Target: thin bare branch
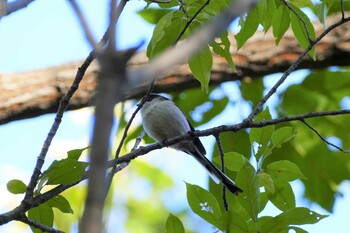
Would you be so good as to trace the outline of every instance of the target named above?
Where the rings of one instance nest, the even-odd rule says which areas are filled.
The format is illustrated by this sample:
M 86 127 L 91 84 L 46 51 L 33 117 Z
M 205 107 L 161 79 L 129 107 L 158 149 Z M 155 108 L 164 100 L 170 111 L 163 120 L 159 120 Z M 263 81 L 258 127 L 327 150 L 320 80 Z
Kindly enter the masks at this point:
M 187 29 L 193 21 L 200 13 L 210 2 L 210 0 L 207 0 L 198 10 L 188 21 L 181 32 L 180 32 L 173 45 L 177 44 L 178 42 L 184 34 Z M 185 12 L 184 9 L 183 11 Z M 186 14 L 187 16 L 187 13 Z
M 81 81 L 82 80 L 87 69 L 95 58 L 94 51 L 92 51 L 88 56 L 77 72 L 74 80 L 70 88 L 66 94 L 62 98 L 59 105 L 53 125 L 52 125 L 47 137 L 44 142 L 43 146 L 37 160 L 36 166 L 35 167 L 26 192 L 24 200 L 26 202 L 31 200 L 33 196 L 33 192 L 40 174 L 41 173 L 41 169 L 44 163 L 46 155 L 53 139 L 56 134 L 63 117 L 63 115 L 67 108 L 70 100 L 78 88 Z M 100 42 L 101 45 L 106 43 L 106 32 Z
M 211 128 L 204 130 L 200 130 L 186 134 L 181 136 L 172 138 L 161 144 L 157 143 L 152 144 L 147 146 L 138 148 L 138 149 L 120 157 L 117 163 L 122 163 L 130 161 L 140 156 L 148 153 L 151 151 L 172 145 L 181 141 L 188 140 L 193 140 L 194 138 L 213 135 L 225 132 L 237 132 L 244 129 L 251 128 L 259 128 L 270 125 L 275 125 L 287 122 L 298 121 L 305 119 L 326 116 L 346 115 L 350 113 L 350 108 L 345 110 L 340 110 L 320 112 L 313 112 L 292 116 L 288 116 L 270 120 L 266 120 L 257 122 L 248 121 L 244 121 L 238 124 L 232 125 L 223 125 Z M 108 163 L 109 165 L 113 162 L 109 161 Z
M 141 144 L 142 139 L 145 135 L 146 134 L 144 130 L 143 130 L 135 140 L 134 146 L 133 147 L 131 151 L 132 151 L 136 150 L 139 146 L 140 142 Z
M 138 112 L 139 112 L 143 105 L 145 103 L 152 92 L 154 87 L 155 79 L 154 80 L 151 84 L 147 94 L 146 94 L 145 98 L 142 99 L 140 103 L 137 107 L 135 111 L 133 113 L 125 128 L 120 142 L 116 151 L 114 160 L 114 164 L 110 173 L 108 174 L 107 179 L 107 183 L 105 195 L 107 195 L 109 189 L 113 179 L 113 177 L 116 172 L 117 165 L 118 163 L 118 159 L 123 145 L 125 140 L 126 140 L 129 129 Z
M 282 1 L 290 11 L 292 11 L 295 16 L 300 20 L 298 21 L 301 21 L 306 32 L 307 37 L 310 44 L 313 42 L 313 41 L 310 36 L 310 34 L 305 21 L 304 20 L 285 0 L 282 0 Z
M 42 232 L 57 233 L 63 233 L 65 232 L 56 229 L 52 227 L 50 227 L 39 222 L 33 220 L 26 217 L 23 218 L 18 221 L 20 221 L 27 224 L 32 227 L 34 227 L 42 231 Z
M 224 174 L 225 172 L 225 167 L 224 156 L 224 152 L 220 137 L 220 134 L 214 134 L 215 139 L 219 149 L 220 154 L 221 166 L 221 170 Z M 228 204 L 226 196 L 226 188 L 223 184 L 222 187 L 222 196 L 224 207 L 225 210 L 228 211 Z
M 340 1 L 341 7 L 342 20 L 346 19 L 345 18 L 344 2 L 344 0 L 342 0 Z
M 177 0 L 177 1 L 179 5 L 179 9 L 185 14 L 187 19 L 189 18 L 188 13 L 185 8 L 184 5 L 185 7 L 185 2 L 184 4 L 183 0 Z
M 258 104 L 251 113 L 246 119 L 245 121 L 252 121 L 257 114 L 261 111 L 263 106 L 272 95 L 276 92 L 278 88 L 296 68 L 301 62 L 303 59 L 320 40 L 327 35 L 330 31 L 339 26 L 349 21 L 350 21 L 350 17 L 347 17 L 334 24 L 330 26 L 313 41 L 309 45 L 303 53 L 299 55 L 299 56 L 295 62 L 284 72 L 282 76 L 270 90 Z
M 94 38 L 90 29 L 84 16 L 75 0 L 68 0 L 69 4 L 70 3 L 78 18 L 82 28 L 83 28 L 85 36 L 90 44 L 94 49 L 95 50 L 100 50 L 99 45 Z
M 26 7 L 31 3 L 35 1 L 33 0 L 18 0 L 7 3 L 7 0 L 1 0 L 0 3 L 0 19 L 4 16 L 10 15 L 11 14 L 17 11 Z
M 323 141 L 328 145 L 335 148 L 340 151 L 344 153 L 350 153 L 350 149 L 346 150 L 345 150 L 330 142 L 326 139 L 314 128 L 303 119 L 299 120 L 304 123 L 307 127 L 317 134 L 319 138 Z
M 158 3 L 156 4 L 169 3 L 173 1 L 171 0 L 167 0 L 163 1 L 157 0 L 146 0 L 147 2 Z

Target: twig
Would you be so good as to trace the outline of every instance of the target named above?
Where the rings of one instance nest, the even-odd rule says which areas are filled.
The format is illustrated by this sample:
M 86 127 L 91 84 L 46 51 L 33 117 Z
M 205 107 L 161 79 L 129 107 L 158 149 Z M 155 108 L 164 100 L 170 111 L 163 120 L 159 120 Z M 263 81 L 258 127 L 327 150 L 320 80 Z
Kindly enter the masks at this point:
M 342 20 L 346 19 L 345 18 L 344 5 L 344 0 L 339 1 L 341 2 L 341 8 Z
M 87 179 L 90 172 L 91 171 L 86 171 L 85 173 L 80 180 L 73 184 L 67 185 L 59 185 L 56 187 L 46 192 L 35 197 L 33 203 L 33 207 L 37 206 L 41 204 L 58 195 L 69 188 L 76 185 L 81 182 Z M 129 163 L 130 162 L 123 162 L 125 163 L 120 163 L 120 164 L 115 170 L 115 174 L 121 171 L 126 168 Z M 112 161 L 113 163 L 112 159 L 109 164 L 108 162 L 108 167 L 112 167 Z
M 142 99 L 140 104 L 138 105 L 136 109 L 133 113 L 124 130 L 122 137 L 115 154 L 114 163 L 111 172 L 108 174 L 107 179 L 107 183 L 105 195 L 107 195 L 109 189 L 113 179 L 113 177 L 116 172 L 116 167 L 118 163 L 119 154 L 120 154 L 122 146 L 123 146 L 124 142 L 127 137 L 128 131 L 132 123 L 138 112 L 139 112 L 143 105 L 145 103 L 152 92 L 154 87 L 155 81 L 156 80 L 155 78 L 152 82 L 148 91 L 144 98 Z
M 317 134 L 319 138 L 323 141 L 328 145 L 335 148 L 340 151 L 344 153 L 350 153 L 350 149 L 346 150 L 345 150 L 330 142 L 326 139 L 314 128 L 303 119 L 299 120 L 304 123 L 307 127 Z
M 125 128 L 123 133 L 122 138 L 119 144 L 115 154 L 115 160 L 118 160 L 118 157 L 120 153 L 122 147 L 127 136 L 128 132 L 129 129 L 131 125 L 137 114 L 140 110 L 144 104 L 145 103 L 152 92 L 154 87 L 155 79 L 151 84 L 151 85 L 147 93 L 143 99 L 142 99 L 140 103 L 137 107 L 135 111 L 133 113 Z M 116 167 L 117 163 L 117 161 L 115 164 Z
M 34 227 L 44 232 L 55 233 L 63 233 L 65 232 L 56 229 L 52 227 L 50 227 L 41 223 L 30 219 L 25 216 L 18 221 L 20 221 L 29 225 L 30 226 Z
M 184 34 L 187 29 L 193 21 L 199 14 L 210 2 L 210 0 L 207 0 L 198 10 L 186 24 L 183 29 L 179 34 L 178 36 L 173 44 L 174 45 L 178 43 L 178 42 Z
M 0 3 L 0 19 L 4 16 L 10 15 L 10 14 L 15 12 L 18 10 L 22 9 L 26 7 L 31 3 L 35 1 L 33 0 L 18 0 L 7 3 L 6 4 L 6 0 L 1 0 Z
M 225 166 L 224 157 L 224 153 L 220 137 L 220 134 L 214 134 L 214 136 L 215 138 L 219 149 L 221 162 L 221 170 L 224 174 L 225 172 Z M 224 207 L 225 210 L 228 211 L 228 204 L 226 196 L 226 188 L 223 184 L 222 187 L 222 196 Z
M 84 16 L 75 0 L 68 0 L 68 1 L 71 5 L 77 16 L 81 25 L 81 27 L 85 30 L 83 30 L 87 39 L 90 44 L 94 49 L 94 50 L 98 50 L 102 49 L 97 46 L 99 46 L 95 39 L 94 39 L 90 29 Z M 111 31 L 110 29 L 109 31 Z
M 179 5 L 179 9 L 186 15 L 187 21 L 189 17 L 187 12 L 184 6 L 186 4 L 182 1 L 184 0 L 177 0 L 177 1 Z
M 294 9 L 290 6 L 289 5 L 285 0 L 282 0 L 282 1 L 290 11 L 292 11 L 295 16 L 296 14 L 296 16 L 302 23 L 306 32 L 306 33 L 309 43 L 312 43 L 313 41 L 310 36 L 309 30 L 308 29 L 306 23 L 303 18 L 299 15 L 298 14 Z
M 136 150 L 141 142 L 143 137 L 144 137 L 145 133 L 144 129 L 142 132 L 141 130 L 141 132 L 137 138 L 136 137 L 135 143 L 131 151 L 132 151 Z
M 167 0 L 163 1 L 157 0 L 146 0 L 146 2 L 150 2 L 160 4 L 166 3 L 170 3 L 173 1 L 171 0 Z
M 41 172 L 41 169 L 43 165 L 49 148 L 53 139 L 56 134 L 63 117 L 63 115 L 67 108 L 70 100 L 78 88 L 81 81 L 82 80 L 87 69 L 95 58 L 95 52 L 96 51 L 92 50 L 76 73 L 74 80 L 71 86 L 67 92 L 60 101 L 56 116 L 47 137 L 44 142 L 43 146 L 39 155 L 32 175 L 23 201 L 26 202 L 30 202 L 33 197 L 33 192 L 36 185 Z M 101 46 L 107 42 L 107 33 L 106 31 L 100 42 Z
M 300 63 L 302 60 L 315 45 L 325 36 L 332 30 L 337 27 L 349 21 L 350 21 L 350 17 L 348 17 L 330 26 L 325 30 L 313 41 L 309 45 L 304 51 L 302 54 L 300 54 L 296 61 L 284 72 L 282 76 L 270 90 L 263 98 L 254 109 L 251 113 L 244 121 L 244 122 L 248 122 L 253 120 L 256 115 L 262 110 L 262 107 L 272 95 L 276 92 L 278 88 L 296 68 Z

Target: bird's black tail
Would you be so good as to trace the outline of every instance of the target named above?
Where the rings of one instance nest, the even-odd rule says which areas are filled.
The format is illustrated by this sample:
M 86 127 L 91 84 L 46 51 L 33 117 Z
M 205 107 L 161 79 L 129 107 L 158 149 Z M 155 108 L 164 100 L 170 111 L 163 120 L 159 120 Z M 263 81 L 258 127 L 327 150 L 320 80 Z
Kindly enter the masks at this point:
M 236 195 L 237 195 L 242 192 L 243 192 L 230 178 L 217 168 L 216 168 L 212 162 L 199 152 L 197 151 L 193 153 L 191 153 L 195 158 L 209 173 L 215 182 L 215 178 L 221 182 L 229 191 Z

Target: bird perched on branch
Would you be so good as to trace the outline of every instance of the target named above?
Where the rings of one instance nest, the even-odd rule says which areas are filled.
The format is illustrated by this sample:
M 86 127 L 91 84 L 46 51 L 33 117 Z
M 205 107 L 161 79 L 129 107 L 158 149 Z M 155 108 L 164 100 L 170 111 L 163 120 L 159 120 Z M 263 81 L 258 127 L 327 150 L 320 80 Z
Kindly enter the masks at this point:
M 189 132 L 194 132 L 194 129 L 177 105 L 166 97 L 156 94 L 151 94 L 141 108 L 142 121 L 144 128 L 148 135 L 160 143 L 164 142 L 167 139 L 183 135 Z M 209 173 L 213 180 L 217 183 L 220 181 L 229 191 L 236 195 L 242 191 L 230 178 L 212 164 L 210 160 L 205 157 L 206 151 L 198 137 L 194 139 L 182 141 L 170 146 L 171 148 L 182 151 L 193 156 Z

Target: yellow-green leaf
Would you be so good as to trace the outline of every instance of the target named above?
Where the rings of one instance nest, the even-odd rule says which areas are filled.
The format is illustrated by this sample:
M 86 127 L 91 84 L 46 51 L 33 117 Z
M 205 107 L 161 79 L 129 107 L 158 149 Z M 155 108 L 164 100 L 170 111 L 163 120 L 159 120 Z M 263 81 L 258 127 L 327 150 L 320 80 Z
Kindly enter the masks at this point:
M 194 76 L 201 84 L 201 88 L 206 92 L 208 92 L 209 88 L 209 83 L 211 74 L 212 62 L 212 55 L 210 50 L 208 46 L 204 46 L 206 47 L 198 53 L 189 60 L 189 66 Z

